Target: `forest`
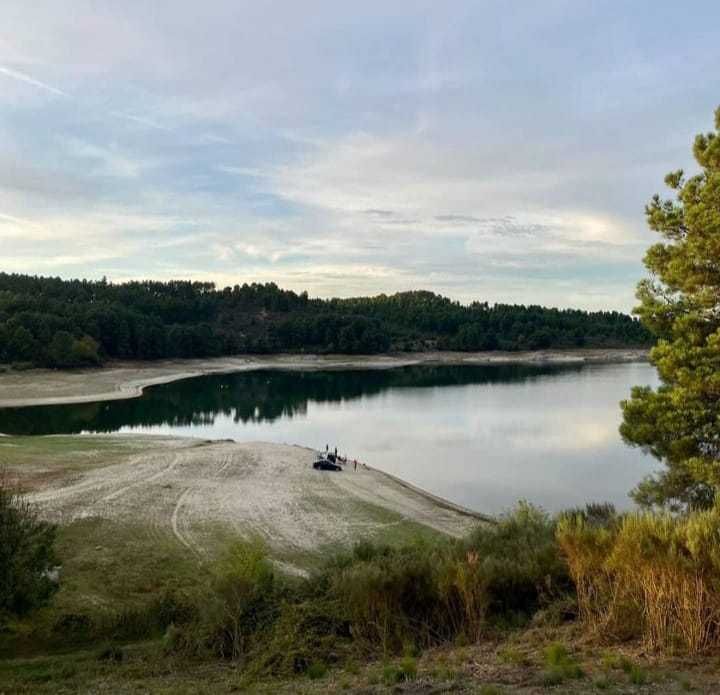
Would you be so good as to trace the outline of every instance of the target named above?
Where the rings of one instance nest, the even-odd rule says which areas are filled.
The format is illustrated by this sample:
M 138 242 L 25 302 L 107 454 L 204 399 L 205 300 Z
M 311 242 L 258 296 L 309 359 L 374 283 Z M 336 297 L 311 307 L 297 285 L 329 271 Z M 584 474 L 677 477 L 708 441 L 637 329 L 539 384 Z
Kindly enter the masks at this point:
M 111 283 L 107 281 L 72 280 L 0 273 L 0 363 L 23 367 L 40 366 L 58 368 L 98 365 L 109 359 L 145 360 L 288 352 L 367 354 L 395 351 L 453 350 L 462 351 L 496 350 L 513 351 L 555 348 L 619 348 L 651 346 L 653 338 L 638 320 L 616 311 L 599 312 L 477 302 L 465 305 L 426 290 L 371 297 L 324 300 L 280 288 L 275 284 L 246 284 L 218 289 L 213 283 L 184 281 Z

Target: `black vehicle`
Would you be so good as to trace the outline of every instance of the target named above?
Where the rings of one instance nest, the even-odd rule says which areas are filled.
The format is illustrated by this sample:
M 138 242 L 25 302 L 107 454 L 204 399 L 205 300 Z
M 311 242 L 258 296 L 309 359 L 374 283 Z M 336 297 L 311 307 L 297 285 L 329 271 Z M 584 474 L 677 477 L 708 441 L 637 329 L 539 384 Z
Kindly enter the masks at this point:
M 337 463 L 329 458 L 319 457 L 313 464 L 313 468 L 317 470 L 342 471 L 342 466 Z

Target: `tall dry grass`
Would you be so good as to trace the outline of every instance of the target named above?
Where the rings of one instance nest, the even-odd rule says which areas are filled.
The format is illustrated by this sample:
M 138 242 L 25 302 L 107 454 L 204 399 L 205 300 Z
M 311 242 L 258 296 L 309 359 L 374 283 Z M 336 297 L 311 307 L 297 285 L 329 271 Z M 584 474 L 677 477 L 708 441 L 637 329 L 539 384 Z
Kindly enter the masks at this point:
M 695 653 L 720 645 L 720 510 L 714 509 L 679 517 L 668 514 L 634 513 L 610 523 L 599 525 L 590 523 L 582 515 L 566 516 L 558 522 L 557 539 L 576 586 L 581 618 L 590 631 L 609 640 L 640 637 L 649 648 L 657 650 L 680 650 Z

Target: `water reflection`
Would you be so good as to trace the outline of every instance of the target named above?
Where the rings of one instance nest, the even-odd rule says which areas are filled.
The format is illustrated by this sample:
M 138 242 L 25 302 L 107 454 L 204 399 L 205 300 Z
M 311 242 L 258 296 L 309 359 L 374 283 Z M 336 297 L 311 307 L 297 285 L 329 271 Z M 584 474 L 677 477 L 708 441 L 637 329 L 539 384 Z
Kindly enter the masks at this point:
M 375 395 L 390 389 L 409 388 L 420 389 L 477 384 L 522 382 L 557 373 L 562 369 L 546 366 L 503 365 L 495 367 L 480 366 L 413 367 L 385 370 L 364 370 L 313 372 L 289 372 L 266 370 L 227 375 L 216 375 L 185 380 L 148 389 L 140 399 L 79 404 L 42 406 L 0 410 L 0 432 L 18 435 L 68 434 L 81 432 L 110 433 L 126 427 L 144 427 L 164 425 L 172 427 L 211 427 L 219 416 L 238 424 L 265 422 L 271 423 L 279 419 L 307 415 L 308 403 L 341 403 Z M 562 371 L 578 371 L 581 367 L 573 366 Z

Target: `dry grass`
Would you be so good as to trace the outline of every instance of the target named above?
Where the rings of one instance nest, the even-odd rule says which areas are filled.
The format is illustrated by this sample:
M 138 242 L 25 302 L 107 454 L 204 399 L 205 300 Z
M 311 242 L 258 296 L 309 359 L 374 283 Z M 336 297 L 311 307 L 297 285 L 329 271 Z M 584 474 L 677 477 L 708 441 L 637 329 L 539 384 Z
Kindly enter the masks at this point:
M 593 526 L 580 516 L 565 518 L 559 524 L 557 537 L 576 585 L 581 618 L 591 633 L 610 639 L 640 638 L 652 650 L 679 650 L 696 653 L 720 646 L 720 511 L 712 510 L 682 517 L 660 514 L 631 514 L 611 525 Z

